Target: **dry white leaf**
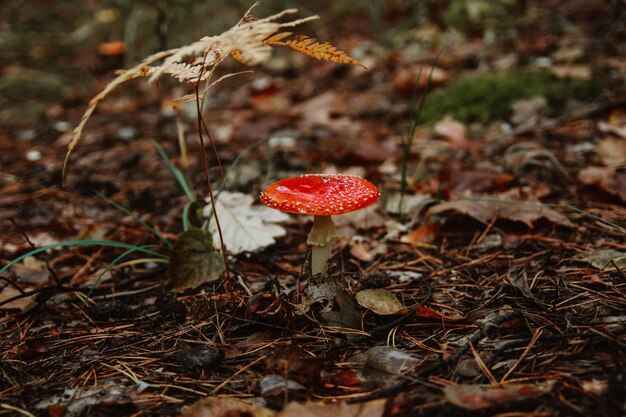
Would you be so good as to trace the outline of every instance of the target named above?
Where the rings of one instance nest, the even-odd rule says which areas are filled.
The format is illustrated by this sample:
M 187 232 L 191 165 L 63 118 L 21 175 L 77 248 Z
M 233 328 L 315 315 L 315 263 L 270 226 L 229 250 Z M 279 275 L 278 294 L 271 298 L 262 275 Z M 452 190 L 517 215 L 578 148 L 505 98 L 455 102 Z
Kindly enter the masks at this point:
M 286 230 L 275 223 L 290 219 L 287 214 L 265 206 L 253 204 L 254 198 L 249 195 L 237 192 L 222 191 L 216 201 L 217 212 L 225 247 L 231 255 L 249 251 L 253 251 L 275 243 L 275 238 L 286 235 Z M 209 229 L 216 245 L 220 239 L 210 203 L 204 208 L 203 213 L 206 217 L 210 217 Z

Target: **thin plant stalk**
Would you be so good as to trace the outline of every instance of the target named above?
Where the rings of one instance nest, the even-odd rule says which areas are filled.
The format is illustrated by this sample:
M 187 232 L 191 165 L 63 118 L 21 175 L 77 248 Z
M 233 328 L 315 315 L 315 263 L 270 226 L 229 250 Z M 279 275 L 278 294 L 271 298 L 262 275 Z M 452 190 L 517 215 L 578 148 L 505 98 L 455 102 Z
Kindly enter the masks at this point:
M 418 73 L 415 88 L 413 92 L 409 113 L 410 121 L 409 127 L 406 132 L 401 138 L 402 152 L 401 165 L 400 170 L 401 174 L 400 193 L 400 203 L 399 205 L 400 213 L 403 214 L 403 206 L 404 198 L 406 194 L 408 185 L 407 175 L 408 167 L 408 161 L 413 143 L 415 132 L 419 123 L 420 116 L 426 103 L 426 99 L 430 91 L 433 73 L 442 52 L 439 52 L 431 68 L 427 82 L 423 93 L 418 102 L 417 97 L 419 86 L 419 80 L 421 79 L 422 67 Z
M 226 251 L 222 230 L 217 213 L 215 197 L 214 195 L 209 172 L 208 162 L 205 149 L 203 133 L 203 126 L 206 127 L 203 120 L 202 113 L 202 107 L 199 92 L 199 87 L 202 77 L 203 72 L 201 71 L 198 81 L 194 84 L 194 90 L 197 115 L 197 123 L 198 135 L 201 147 L 201 155 L 210 198 L 211 204 L 215 218 L 217 230 L 220 240 L 220 246 L 224 261 L 225 285 L 226 289 L 229 290 L 231 286 L 231 282 L 230 271 L 228 265 L 228 257 Z M 217 151 L 210 135 L 208 137 L 215 153 L 217 156 Z M 222 174 L 222 183 L 223 181 L 223 172 Z M 202 68 L 204 69 L 204 64 Z M 202 100 L 203 105 L 204 100 Z

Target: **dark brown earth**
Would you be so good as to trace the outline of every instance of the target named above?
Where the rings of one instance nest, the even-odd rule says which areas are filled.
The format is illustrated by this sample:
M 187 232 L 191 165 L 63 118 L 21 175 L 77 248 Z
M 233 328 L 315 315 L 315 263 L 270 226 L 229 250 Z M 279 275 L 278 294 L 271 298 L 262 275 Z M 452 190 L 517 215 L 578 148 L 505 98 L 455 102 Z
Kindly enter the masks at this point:
M 166 262 L 172 250 L 136 219 L 152 226 L 171 245 L 182 232 L 186 195 L 158 152 L 156 141 L 184 174 L 200 203 L 208 193 L 192 110 L 182 118 L 189 160 L 181 157 L 176 119 L 168 109 L 172 99 L 191 92 L 166 79 L 158 84 L 131 82 L 107 99 L 97 109 L 73 155 L 63 184 L 61 172 L 68 140 L 91 98 L 111 80 L 115 69 L 131 66 L 150 53 L 220 32 L 235 24 L 249 6 L 222 2 L 110 2 L 8 2 L 0 12 L 0 93 L 0 267 L 47 244 L 53 247 L 28 257 L 0 273 L 0 416 L 260 416 L 272 410 L 280 415 L 467 416 L 622 416 L 626 414 L 626 124 L 624 3 L 616 1 L 556 1 L 466 2 L 492 5 L 477 17 L 453 14 L 463 1 L 434 1 L 420 7 L 409 1 L 374 1 L 366 6 L 348 6 L 348 2 L 302 2 L 297 16 L 320 14 L 321 20 L 295 30 L 330 42 L 364 62 L 368 69 L 318 61 L 281 49 L 266 66 L 222 82 L 213 89 L 204 116 L 226 175 L 226 189 L 257 197 L 264 186 L 281 177 L 317 172 L 344 172 L 365 176 L 384 194 L 379 205 L 362 216 L 335 219 L 342 238 L 336 242 L 328 278 L 309 277 L 306 241 L 311 219 L 293 216 L 281 225 L 287 231 L 270 246 L 229 256 L 229 274 L 192 289 L 175 292 Z M 411 96 L 425 94 L 428 71 L 436 64 L 430 85 L 432 95 L 464 75 L 539 64 L 556 74 L 598 80 L 603 90 L 593 100 L 534 106 L 528 100 L 503 120 L 443 121 L 418 125 L 407 157 L 406 214 L 392 208 L 402 188 L 403 133 L 411 120 Z M 406 307 L 389 315 L 376 314 L 388 307 L 379 297 L 366 309 L 354 296 L 365 289 L 387 289 Z M 137 252 L 118 260 L 126 249 L 101 245 L 61 245 L 76 240 L 111 241 L 135 246 L 152 245 L 156 256 Z M 209 174 L 215 186 L 222 182 L 216 155 L 208 144 Z M 126 55 L 103 56 L 105 42 L 126 40 Z M 190 206 L 190 226 L 202 227 L 199 202 Z M 255 13 L 262 17 L 283 8 L 282 4 L 261 5 Z M 225 73 L 243 70 L 235 60 L 219 68 Z M 331 294 L 302 307 L 315 291 Z M 458 104 L 473 109 L 479 101 Z

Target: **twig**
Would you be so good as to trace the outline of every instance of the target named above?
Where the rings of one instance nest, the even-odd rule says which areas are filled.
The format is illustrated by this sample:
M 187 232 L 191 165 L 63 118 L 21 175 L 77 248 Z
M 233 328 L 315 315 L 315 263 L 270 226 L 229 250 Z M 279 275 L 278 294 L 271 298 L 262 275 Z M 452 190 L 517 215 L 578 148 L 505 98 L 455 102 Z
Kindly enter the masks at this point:
M 62 285 L 55 271 L 51 267 L 45 253 L 42 253 L 41 257 L 42 257 L 45 264 L 47 270 L 52 278 L 55 282 L 57 286 L 62 286 Z M 12 218 L 9 219 L 18 232 L 20 233 L 29 245 L 34 251 L 37 247 L 21 229 L 17 224 L 14 218 L 10 217 Z
M 24 290 L 18 285 L 10 279 L 7 277 L 0 275 L 0 279 L 4 280 L 5 281 L 11 286 L 13 287 L 23 295 L 24 295 Z

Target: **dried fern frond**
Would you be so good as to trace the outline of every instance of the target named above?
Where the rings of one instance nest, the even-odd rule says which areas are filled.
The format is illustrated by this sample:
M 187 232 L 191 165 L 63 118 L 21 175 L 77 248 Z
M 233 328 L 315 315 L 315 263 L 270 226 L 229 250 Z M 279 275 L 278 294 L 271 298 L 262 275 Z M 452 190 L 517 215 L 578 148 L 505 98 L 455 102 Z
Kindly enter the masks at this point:
M 217 36 L 206 36 L 193 43 L 151 55 L 138 65 L 130 69 L 122 71 L 98 94 L 91 99 L 87 109 L 73 132 L 64 161 L 62 177 L 64 178 L 70 155 L 77 144 L 85 126 L 98 104 L 120 85 L 127 81 L 135 78 L 146 77 L 152 82 L 164 75 L 169 75 L 183 82 L 197 86 L 202 82 L 206 83 L 200 97 L 204 97 L 209 87 L 213 85 L 210 81 L 216 67 L 229 56 L 247 65 L 256 65 L 269 59 L 272 47 L 276 45 L 285 45 L 314 58 L 363 66 L 361 63 L 326 43 L 321 44 L 309 37 L 297 37 L 292 41 L 282 42 L 292 32 L 278 32 L 283 28 L 292 27 L 319 17 L 314 16 L 281 23 L 276 21 L 286 15 L 296 13 L 297 9 L 289 9 L 262 19 L 253 16 L 251 12 L 255 3 L 236 25 L 227 31 Z M 176 101 L 179 103 L 193 99 L 196 95 L 187 95 Z
M 283 42 L 280 40 L 291 34 L 289 32 L 277 34 L 265 41 L 268 45 L 287 46 L 297 51 L 319 60 L 325 60 L 340 63 L 356 65 L 365 68 L 363 64 L 327 42 L 321 43 L 314 38 L 304 35 L 297 36 L 290 40 Z

